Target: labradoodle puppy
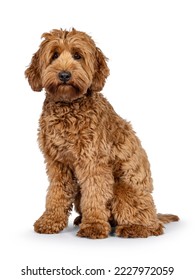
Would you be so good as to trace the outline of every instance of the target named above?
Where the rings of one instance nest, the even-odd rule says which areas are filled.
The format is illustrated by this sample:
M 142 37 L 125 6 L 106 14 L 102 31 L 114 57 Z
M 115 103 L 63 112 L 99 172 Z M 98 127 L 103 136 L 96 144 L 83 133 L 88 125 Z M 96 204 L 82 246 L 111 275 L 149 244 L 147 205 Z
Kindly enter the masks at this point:
M 30 65 L 25 73 L 30 85 L 34 91 L 41 91 L 44 87 L 46 95 L 39 124 L 40 125 L 38 138 L 40 147 L 44 155 L 50 184 L 46 199 L 46 209 L 42 216 L 34 223 L 34 230 L 39 233 L 57 233 L 67 226 L 69 214 L 74 203 L 75 209 L 79 214 L 74 223 L 80 226 L 77 236 L 93 238 L 106 238 L 114 226 L 116 235 L 122 237 L 147 237 L 153 235 L 159 235 L 163 233 L 163 224 L 169 222 L 178 220 L 178 216 L 157 214 L 151 193 L 153 189 L 150 167 L 147 156 L 130 124 L 117 115 L 111 105 L 100 93 L 109 74 L 106 58 L 102 52 L 95 44 L 91 37 L 85 33 L 72 29 L 71 31 L 61 30 L 53 30 L 42 35 L 43 40 L 38 50 L 33 56 Z

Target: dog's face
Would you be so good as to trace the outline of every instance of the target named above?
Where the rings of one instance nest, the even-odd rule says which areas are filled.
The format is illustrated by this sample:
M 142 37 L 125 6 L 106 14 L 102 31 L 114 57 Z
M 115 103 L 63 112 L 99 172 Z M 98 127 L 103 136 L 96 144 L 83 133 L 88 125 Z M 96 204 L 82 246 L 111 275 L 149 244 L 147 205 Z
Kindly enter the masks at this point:
M 43 40 L 38 51 L 33 55 L 30 66 L 25 72 L 25 74 L 28 79 L 29 83 L 34 91 L 41 91 L 44 87 L 50 99 L 56 102 L 60 101 L 71 102 L 83 96 L 89 91 L 100 91 L 103 87 L 106 79 L 109 74 L 109 70 L 106 63 L 106 59 L 100 49 L 96 47 L 94 41 L 85 33 L 73 29 L 69 32 L 65 30 L 54 30 L 49 33 L 44 33 L 42 36 Z

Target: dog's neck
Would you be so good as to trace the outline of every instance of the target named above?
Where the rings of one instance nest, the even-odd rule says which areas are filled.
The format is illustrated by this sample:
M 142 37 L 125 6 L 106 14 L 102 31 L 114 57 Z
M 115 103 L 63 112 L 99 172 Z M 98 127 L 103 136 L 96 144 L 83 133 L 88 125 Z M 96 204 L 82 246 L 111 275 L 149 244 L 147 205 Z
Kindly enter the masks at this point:
M 54 101 L 49 97 L 48 96 L 46 92 L 46 96 L 45 103 L 52 103 L 54 107 L 55 106 L 59 107 L 68 106 L 72 106 L 73 104 L 80 103 L 86 100 L 90 97 L 92 97 L 93 93 L 90 89 L 88 89 L 86 94 L 85 94 L 81 97 L 78 98 L 71 101 L 66 100 L 58 101 Z
M 75 101 L 69 102 L 63 101 L 59 102 L 55 102 L 48 98 L 47 93 L 43 106 L 44 110 L 43 111 L 50 115 L 54 115 L 60 117 L 61 117 L 70 113 L 70 111 L 72 115 L 73 111 L 76 115 L 78 113 L 78 109 L 80 111 L 84 110 L 84 111 L 89 109 L 89 108 L 93 107 L 94 100 L 96 100 L 99 93 L 88 91 L 87 94 L 86 94 L 79 98 L 74 100 Z

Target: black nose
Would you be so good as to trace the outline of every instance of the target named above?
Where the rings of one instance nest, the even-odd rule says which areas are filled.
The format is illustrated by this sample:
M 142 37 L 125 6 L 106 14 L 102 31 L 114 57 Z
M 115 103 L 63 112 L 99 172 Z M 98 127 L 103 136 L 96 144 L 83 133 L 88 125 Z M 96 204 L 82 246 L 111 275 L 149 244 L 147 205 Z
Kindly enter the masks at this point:
M 65 82 L 69 81 L 71 77 L 71 73 L 67 71 L 63 71 L 59 72 L 58 76 L 60 80 L 60 81 Z

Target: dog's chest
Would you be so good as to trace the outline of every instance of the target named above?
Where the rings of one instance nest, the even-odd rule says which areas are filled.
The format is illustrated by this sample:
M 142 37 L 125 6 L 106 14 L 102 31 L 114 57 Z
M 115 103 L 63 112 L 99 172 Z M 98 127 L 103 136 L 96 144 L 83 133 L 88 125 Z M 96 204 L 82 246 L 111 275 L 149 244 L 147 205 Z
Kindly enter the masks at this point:
M 79 160 L 79 156 L 81 152 L 81 149 L 85 149 L 92 140 L 93 136 L 93 129 L 91 129 L 91 122 L 89 117 L 75 116 L 72 114 L 60 118 L 56 116 L 42 116 L 40 120 L 39 142 L 42 150 L 45 154 L 49 155 L 53 160 L 57 160 L 61 162 L 68 162 L 72 163 L 76 160 Z

